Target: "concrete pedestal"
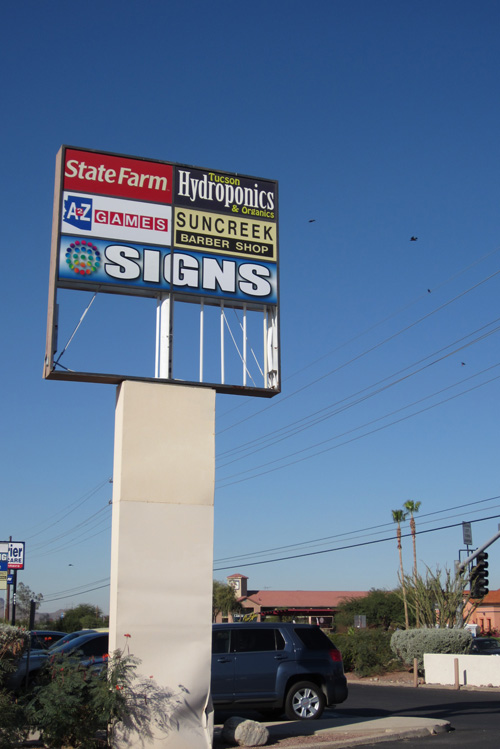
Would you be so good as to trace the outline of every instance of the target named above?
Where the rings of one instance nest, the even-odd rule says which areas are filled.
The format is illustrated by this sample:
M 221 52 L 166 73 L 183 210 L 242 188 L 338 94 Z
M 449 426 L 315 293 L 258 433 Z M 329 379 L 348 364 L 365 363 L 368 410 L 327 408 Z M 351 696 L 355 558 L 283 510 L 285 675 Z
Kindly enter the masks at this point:
M 147 699 L 139 698 L 138 708 L 148 714 L 140 731 L 125 732 L 115 738 L 115 747 L 167 747 L 171 749 L 205 749 L 211 746 L 211 715 L 208 705 L 210 680 L 213 544 L 215 391 L 203 388 L 126 381 L 118 389 L 115 430 L 110 608 L 110 652 L 124 648 L 140 659 L 134 691 L 139 694 L 148 693 Z

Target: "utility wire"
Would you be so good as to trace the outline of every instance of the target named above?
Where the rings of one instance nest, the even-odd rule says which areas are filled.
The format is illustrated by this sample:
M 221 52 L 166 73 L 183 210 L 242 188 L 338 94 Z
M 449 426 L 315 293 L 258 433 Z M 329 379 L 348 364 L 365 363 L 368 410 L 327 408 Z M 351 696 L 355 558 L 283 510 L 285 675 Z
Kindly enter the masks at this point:
M 43 597 L 44 602 L 51 599 L 55 596 L 61 596 L 79 593 L 83 590 L 88 588 L 88 586 L 93 585 L 98 585 L 102 583 L 109 583 L 110 579 L 108 575 L 106 578 L 99 579 L 99 580 L 86 583 L 79 586 L 75 586 L 71 588 L 65 589 L 51 593 Z
M 110 505 L 107 503 L 106 505 L 81 522 L 66 531 L 63 532 L 58 535 L 43 541 L 33 544 L 30 548 L 34 551 L 40 548 L 44 548 L 48 545 L 68 536 L 78 533 L 90 523 L 97 518 L 104 512 L 110 510 Z M 101 522 L 103 518 L 99 518 L 99 522 Z
M 499 331 L 499 326 L 469 342 L 409 373 L 375 390 L 370 390 L 418 365 L 430 358 L 442 352 L 500 320 L 498 319 L 439 350 L 357 392 L 324 407 L 310 414 L 262 436 L 256 438 L 219 454 L 218 459 L 238 453 L 246 452 L 246 457 L 267 448 L 270 444 L 274 445 L 341 413 L 356 405 L 357 405 L 420 373 L 451 356 Z M 218 467 L 222 468 L 242 458 L 238 457 Z M 253 445 L 259 445 L 256 449 L 249 451 Z M 335 411 L 330 410 L 339 406 Z
M 371 353 L 423 322 L 444 309 L 467 294 L 475 290 L 500 274 L 500 270 L 496 271 L 426 314 L 422 316 L 415 321 L 404 327 L 347 361 L 312 381 L 307 383 L 286 396 L 282 396 L 276 399 L 272 403 L 248 416 L 218 431 L 217 434 L 221 434 L 234 428 L 249 420 L 254 418 L 262 413 L 282 404 L 291 398 L 311 387 Z
M 352 542 L 369 537 L 378 536 L 388 531 L 382 530 L 369 533 L 361 533 L 358 535 L 351 535 L 346 541 Z M 291 551 L 300 551 L 301 545 L 303 549 L 311 549 L 324 546 L 328 543 L 327 541 L 319 543 L 312 543 L 306 546 L 298 544 L 296 548 L 292 546 L 288 548 Z M 230 566 L 242 566 L 245 564 L 244 557 L 235 557 Z M 277 552 L 273 552 L 268 554 L 254 554 L 256 555 L 249 554 L 248 557 L 254 557 L 271 558 L 272 562 L 273 555 Z M 461 516 L 461 513 L 455 513 L 450 515 L 446 515 L 440 519 L 443 520 L 450 520 Z M 419 521 L 419 527 L 422 528 L 422 526 L 429 525 L 435 521 L 429 520 L 422 523 Z M 488 510 L 492 511 L 499 508 L 500 504 L 489 506 Z M 484 510 L 479 509 L 469 511 L 469 515 L 482 512 Z
M 107 582 L 109 583 L 96 587 L 87 589 L 79 593 L 71 595 L 67 595 L 61 596 L 57 598 L 56 597 L 52 598 L 44 598 L 42 603 L 50 603 L 59 600 L 67 598 L 76 597 L 91 592 L 105 588 L 109 588 L 111 583 Z
M 323 554 L 366 546 L 397 540 L 397 535 L 385 538 L 362 542 L 323 550 L 308 552 L 282 557 L 276 559 L 250 562 L 245 563 L 240 566 L 254 566 L 273 563 Z M 435 528 L 416 531 L 416 535 L 418 535 L 440 531 L 460 526 L 463 524 L 461 522 Z M 494 515 L 492 516 L 473 520 L 469 522 L 481 522 L 498 518 L 500 515 Z M 214 572 L 230 569 L 235 565 L 214 568 Z M 413 534 L 409 533 L 402 533 L 401 538 L 409 537 Z
M 43 598 L 43 603 L 48 603 L 65 598 L 81 595 L 101 589 L 109 586 L 109 578 L 104 578 L 94 582 L 49 594 Z M 288 556 L 277 559 L 243 563 L 244 566 L 254 566 L 258 564 L 263 564 L 280 561 L 327 553 L 381 543 L 388 541 L 393 541 L 398 537 L 396 535 L 386 538 L 373 540 L 355 544 L 350 544 L 340 547 Z M 443 530 L 459 526 L 462 523 L 456 523 L 431 529 L 417 530 L 415 535 Z M 464 505 L 458 505 L 449 509 L 456 509 L 473 504 L 489 501 L 500 497 L 494 497 L 472 503 L 467 503 Z M 482 522 L 500 517 L 500 515 L 485 517 L 476 519 L 469 522 Z M 235 566 L 231 563 L 230 567 L 217 567 L 213 571 L 220 571 Z M 97 587 L 88 588 L 87 585 L 95 585 L 102 582 L 106 583 Z M 409 537 L 413 534 L 409 533 L 402 533 L 402 537 Z M 425 516 L 436 514 L 444 511 L 437 511 L 434 513 L 427 513 Z M 227 559 L 216 560 L 217 564 Z M 226 561 L 231 561 L 229 557 Z M 376 528 L 382 526 L 373 526 Z
M 284 378 L 284 382 L 286 382 L 329 356 L 379 327 L 389 320 L 397 316 L 424 299 L 428 299 L 428 293 L 419 296 L 408 304 L 398 309 L 373 325 L 322 355 L 316 359 Z M 500 245 L 480 257 L 480 258 L 433 287 L 433 291 L 442 288 L 466 272 L 498 252 L 500 249 Z M 255 401 L 251 398 L 241 399 L 239 404 L 228 410 L 223 413 L 220 418 L 223 418 L 234 411 Z
M 310 446 L 290 453 L 286 456 L 272 460 L 241 472 L 224 477 L 219 480 L 224 483 L 218 488 L 225 488 L 232 485 L 253 479 L 258 477 L 296 464 L 320 455 L 383 430 L 426 412 L 475 390 L 498 379 L 500 375 L 424 408 L 357 436 L 346 440 L 340 443 L 316 452 L 312 455 L 296 458 L 292 461 L 276 467 L 261 471 L 253 475 L 230 482 L 229 479 L 249 473 L 312 450 L 351 433 L 394 415 L 402 411 L 450 389 L 461 383 L 457 383 L 418 400 L 359 426 Z M 500 366 L 497 364 L 488 369 Z M 482 371 L 473 377 L 483 373 Z
M 33 555 L 33 557 L 38 559 L 42 557 L 49 556 L 53 554 L 70 548 L 72 549 L 77 546 L 82 544 L 95 537 L 111 530 L 111 524 L 101 530 L 91 534 L 82 537 L 77 541 L 68 541 L 67 543 L 46 552 Z
M 239 560 L 248 557 L 283 551 L 287 549 L 296 549 L 302 546 L 308 546 L 322 542 L 326 543 L 334 540 L 361 533 L 365 534 L 370 531 L 384 532 L 388 527 L 393 527 L 394 523 L 392 521 L 365 528 L 361 528 L 311 540 L 270 548 L 241 555 L 221 558 L 215 560 L 215 563 L 230 562 L 235 563 L 235 560 Z M 500 494 L 484 499 L 452 506 L 435 511 L 426 513 L 419 513 L 419 526 L 421 523 L 421 519 L 443 514 L 443 513 L 471 507 L 500 499 Z M 482 508 L 474 511 L 481 512 Z
M 26 541 L 36 537 L 50 528 L 58 524 L 69 515 L 71 514 L 84 504 L 94 495 L 107 484 L 113 482 L 111 477 L 102 481 L 95 487 L 68 506 L 45 519 L 45 523 L 61 515 L 61 517 L 53 523 L 49 523 L 49 525 L 42 524 L 41 528 L 39 523 L 37 526 L 37 532 L 29 536 L 24 536 Z

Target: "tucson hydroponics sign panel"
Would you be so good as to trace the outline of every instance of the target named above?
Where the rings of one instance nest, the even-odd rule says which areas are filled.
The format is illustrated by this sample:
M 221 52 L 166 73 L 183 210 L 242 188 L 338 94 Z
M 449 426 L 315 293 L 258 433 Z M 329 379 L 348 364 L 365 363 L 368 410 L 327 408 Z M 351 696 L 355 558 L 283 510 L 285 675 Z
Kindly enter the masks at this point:
M 61 188 L 58 246 L 58 285 L 64 288 L 98 289 L 117 293 L 151 295 L 166 292 L 197 297 L 212 297 L 256 306 L 277 304 L 277 263 L 278 247 L 277 224 L 277 182 L 167 163 L 63 147 L 61 162 Z

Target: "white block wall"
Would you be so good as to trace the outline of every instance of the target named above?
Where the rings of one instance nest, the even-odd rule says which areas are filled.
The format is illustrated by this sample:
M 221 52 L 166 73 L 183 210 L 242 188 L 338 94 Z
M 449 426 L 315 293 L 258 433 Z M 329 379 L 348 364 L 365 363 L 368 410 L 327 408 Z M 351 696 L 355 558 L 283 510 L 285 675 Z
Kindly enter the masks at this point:
M 479 655 L 428 654 L 424 654 L 425 683 L 432 684 L 455 685 L 455 658 L 459 663 L 459 685 L 500 687 L 500 656 L 492 655 L 483 656 Z

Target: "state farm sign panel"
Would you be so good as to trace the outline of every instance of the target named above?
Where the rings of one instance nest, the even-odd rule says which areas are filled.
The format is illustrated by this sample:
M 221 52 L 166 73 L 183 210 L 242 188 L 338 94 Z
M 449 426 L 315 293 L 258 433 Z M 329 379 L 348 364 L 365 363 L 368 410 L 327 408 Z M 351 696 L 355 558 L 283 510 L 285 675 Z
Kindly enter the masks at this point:
M 61 287 L 153 296 L 169 292 L 197 299 L 211 297 L 257 308 L 278 303 L 277 262 L 278 258 L 277 185 L 275 181 L 75 148 L 63 147 L 60 154 L 60 184 L 58 190 L 57 236 L 53 244 L 57 249 L 57 285 Z

